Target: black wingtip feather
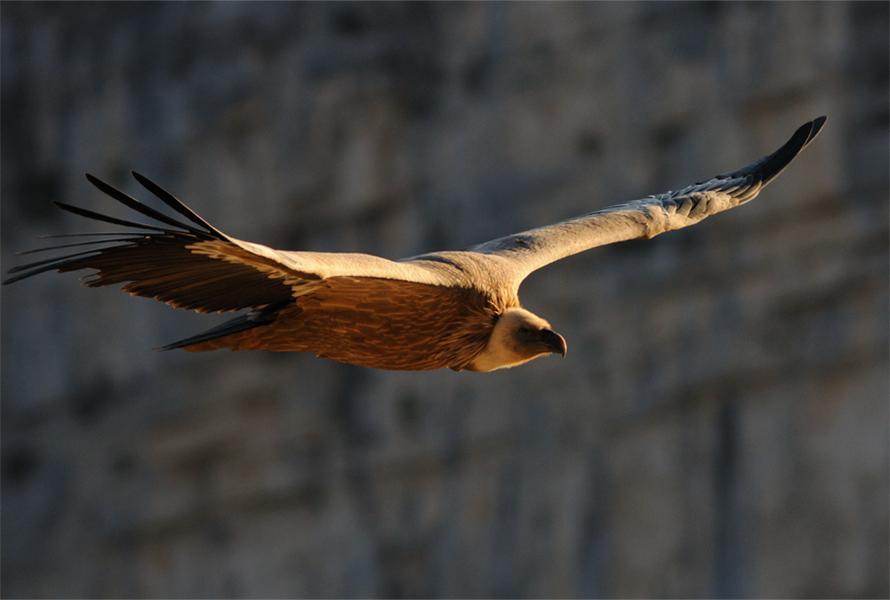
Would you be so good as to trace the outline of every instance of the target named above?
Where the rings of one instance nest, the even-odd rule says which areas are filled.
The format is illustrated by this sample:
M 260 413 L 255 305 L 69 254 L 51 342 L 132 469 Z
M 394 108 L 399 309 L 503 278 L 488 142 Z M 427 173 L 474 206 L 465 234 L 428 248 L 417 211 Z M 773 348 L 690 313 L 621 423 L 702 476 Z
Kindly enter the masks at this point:
M 80 243 L 53 246 L 26 251 L 20 254 L 29 254 L 78 246 L 95 246 L 113 243 L 128 243 L 145 236 L 155 236 L 184 235 L 196 237 L 200 239 L 227 238 L 208 224 L 177 200 L 154 184 L 137 174 L 137 179 L 157 195 L 160 199 L 193 222 L 199 224 L 199 228 L 173 218 L 158 211 L 133 198 L 90 173 L 85 173 L 86 180 L 99 190 L 133 210 L 162 224 L 171 226 L 172 229 L 110 216 L 84 208 L 57 201 L 53 202 L 61 209 L 81 217 L 100 221 L 114 225 L 138 229 L 136 232 L 114 232 L 59 234 L 45 237 L 63 237 L 114 236 L 115 239 L 94 240 Z M 15 275 L 2 281 L 3 286 L 46 271 L 62 267 L 100 250 L 98 247 L 85 252 L 79 252 L 17 266 L 7 272 Z M 131 234 L 130 238 L 120 237 Z
M 130 237 L 107 238 L 74 243 L 61 244 L 32 249 L 24 251 L 19 251 L 14 254 L 19 256 L 32 254 L 74 247 L 106 244 L 124 242 L 130 242 L 142 239 L 142 236 L 128 236 Z
M 750 176 L 761 181 L 764 186 L 777 177 L 791 162 L 818 134 L 825 124 L 827 117 L 823 115 L 800 126 L 785 144 L 773 153 L 737 171 L 718 177 L 723 178 L 734 178 Z
M 99 254 L 98 250 L 94 249 L 89 251 L 81 252 L 46 260 L 33 262 L 25 265 L 21 265 L 13 268 L 8 271 L 9 274 L 18 273 L 16 276 L 6 278 L 2 281 L 2 285 L 8 285 L 44 272 L 60 269 L 82 260 Z
M 61 263 L 66 262 L 71 259 L 77 258 L 98 252 L 98 250 L 94 248 L 93 249 L 71 253 L 64 256 L 45 259 L 15 266 L 6 271 L 9 273 L 17 273 L 52 263 Z
M 215 235 L 222 239 L 228 239 L 226 235 L 211 225 L 183 202 L 167 191 L 143 175 L 135 171 L 130 172 L 139 183 L 171 208 L 194 223 L 204 228 L 207 232 Z
M 827 115 L 821 115 L 812 121 L 812 129 L 810 134 L 809 141 L 815 138 L 821 130 L 827 120 Z
M 827 117 L 823 115 L 799 127 L 786 144 L 764 160 L 764 164 L 760 167 L 760 176 L 764 186 L 781 173 L 788 164 L 808 145 L 814 140 L 825 124 Z
M 179 228 L 200 236 L 206 236 L 207 232 L 201 229 L 197 229 L 187 224 L 172 218 L 148 206 L 89 173 L 86 173 L 86 178 L 91 184 L 104 193 L 128 207 L 148 217 L 176 228 Z
M 112 224 L 164 233 L 167 231 L 162 228 L 145 224 L 112 217 L 86 209 L 58 201 L 53 202 L 61 209 L 83 217 L 94 219 Z

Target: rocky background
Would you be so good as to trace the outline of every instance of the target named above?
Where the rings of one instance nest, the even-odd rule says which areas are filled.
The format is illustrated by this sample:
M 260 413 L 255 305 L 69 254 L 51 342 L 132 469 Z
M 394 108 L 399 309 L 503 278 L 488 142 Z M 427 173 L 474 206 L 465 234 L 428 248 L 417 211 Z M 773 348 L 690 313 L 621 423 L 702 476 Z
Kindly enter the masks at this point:
M 779 146 L 805 120 L 827 113 L 829 121 L 818 141 L 754 203 L 679 233 L 599 249 L 539 272 L 522 287 L 524 303 L 568 335 L 570 353 L 502 373 L 387 373 L 348 367 L 302 355 L 156 352 L 152 348 L 211 326 L 220 318 L 183 314 L 149 301 L 77 286 L 77 276 L 49 274 L 2 290 L 2 595 L 13 596 L 293 597 L 304 596 L 590 597 L 623 596 L 887 597 L 888 574 L 888 3 L 476 4 L 2 3 L 2 257 L 5 270 L 42 234 L 96 229 L 50 205 L 56 199 L 125 215 L 82 179 L 86 170 L 145 197 L 128 173 L 132 167 L 156 179 L 229 234 L 284 248 L 365 251 L 395 257 L 468 244 L 666 189 L 741 166 Z

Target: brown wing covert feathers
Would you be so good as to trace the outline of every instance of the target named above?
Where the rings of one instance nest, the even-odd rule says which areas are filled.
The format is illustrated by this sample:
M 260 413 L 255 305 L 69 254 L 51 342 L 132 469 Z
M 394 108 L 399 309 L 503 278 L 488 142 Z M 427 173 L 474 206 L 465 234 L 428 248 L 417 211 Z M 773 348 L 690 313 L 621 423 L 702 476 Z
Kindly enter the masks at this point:
M 336 277 L 324 281 L 317 289 L 280 310 L 273 322 L 214 340 L 184 347 L 192 352 L 222 349 L 310 352 L 336 361 L 369 367 L 400 370 L 425 370 L 448 367 L 460 370 L 484 348 L 500 310 L 483 295 L 468 288 L 437 286 L 376 278 Z

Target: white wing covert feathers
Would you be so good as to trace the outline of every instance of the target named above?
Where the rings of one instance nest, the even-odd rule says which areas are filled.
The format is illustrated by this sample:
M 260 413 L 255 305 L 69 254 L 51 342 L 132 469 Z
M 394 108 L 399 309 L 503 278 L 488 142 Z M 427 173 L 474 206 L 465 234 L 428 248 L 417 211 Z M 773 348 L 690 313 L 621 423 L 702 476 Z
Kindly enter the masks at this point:
M 155 223 L 137 223 L 58 202 L 59 207 L 76 215 L 127 228 L 121 233 L 105 232 L 49 236 L 87 239 L 22 253 L 64 250 L 69 254 L 16 266 L 4 285 L 47 271 L 95 270 L 83 283 L 93 287 L 122 284 L 123 291 L 199 312 L 249 311 L 211 330 L 164 347 L 202 351 L 220 348 L 310 352 L 342 362 L 387 369 L 473 368 L 473 360 L 482 353 L 498 355 L 492 340 L 511 340 L 510 335 L 491 335 L 505 311 L 519 309 L 518 288 L 528 274 L 557 260 L 605 244 L 655 235 L 688 226 L 751 200 L 791 162 L 817 135 L 827 119 L 820 117 L 800 127 L 781 149 L 742 169 L 684 188 L 592 212 L 586 215 L 486 242 L 464 251 L 437 252 L 398 261 L 362 254 L 281 251 L 230 237 L 214 227 L 160 186 L 134 172 L 137 181 L 182 218 L 174 218 L 146 205 L 93 176 L 86 176 L 99 190 Z M 525 326 L 515 339 L 529 338 L 528 360 L 549 351 L 541 340 L 550 340 L 553 352 L 565 353 L 565 341 L 533 314 L 543 325 L 542 339 L 531 339 Z M 524 350 L 511 347 L 512 356 Z

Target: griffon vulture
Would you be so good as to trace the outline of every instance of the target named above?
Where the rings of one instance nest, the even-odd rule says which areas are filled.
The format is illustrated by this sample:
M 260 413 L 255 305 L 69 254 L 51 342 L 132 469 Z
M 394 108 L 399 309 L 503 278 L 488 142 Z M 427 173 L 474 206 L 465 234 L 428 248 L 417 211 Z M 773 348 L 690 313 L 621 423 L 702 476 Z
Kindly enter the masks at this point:
M 457 370 L 489 371 L 519 365 L 548 353 L 566 354 L 566 340 L 544 319 L 522 308 L 518 296 L 519 285 L 530 273 L 557 260 L 602 245 L 639 238 L 647 238 L 695 224 L 707 217 L 749 202 L 815 138 L 827 119 L 823 116 L 801 126 L 782 148 L 744 168 L 680 189 L 599 210 L 575 218 L 489 241 L 463 251 L 440 251 L 395 261 L 365 254 L 284 251 L 233 238 L 214 227 L 157 184 L 134 172 L 135 179 L 179 216 L 161 213 L 88 174 L 87 179 L 102 192 L 153 221 L 141 224 L 58 202 L 57 206 L 76 215 L 128 228 L 121 233 L 83 233 L 90 240 L 38 249 L 31 252 L 82 247 L 70 254 L 17 266 L 4 283 L 11 283 L 47 271 L 95 270 L 83 283 L 92 287 L 123 284 L 123 291 L 199 312 L 247 311 L 222 325 L 163 347 L 200 351 L 223 349 L 309 352 L 336 361 L 380 369 L 423 370 L 447 367 Z

